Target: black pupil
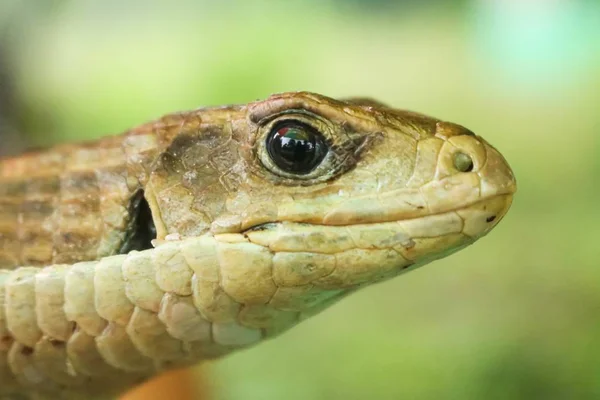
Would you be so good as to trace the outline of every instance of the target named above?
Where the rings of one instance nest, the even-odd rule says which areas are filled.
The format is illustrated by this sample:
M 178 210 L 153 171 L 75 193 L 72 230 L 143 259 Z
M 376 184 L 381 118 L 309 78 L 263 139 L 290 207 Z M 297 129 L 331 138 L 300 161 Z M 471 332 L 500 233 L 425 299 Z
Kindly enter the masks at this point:
M 322 160 L 325 154 L 325 146 L 322 140 L 322 136 L 313 128 L 297 121 L 288 121 L 275 125 L 267 139 L 267 149 L 270 156 L 273 161 L 278 167 L 287 172 L 299 174 L 306 174 L 313 170 Z

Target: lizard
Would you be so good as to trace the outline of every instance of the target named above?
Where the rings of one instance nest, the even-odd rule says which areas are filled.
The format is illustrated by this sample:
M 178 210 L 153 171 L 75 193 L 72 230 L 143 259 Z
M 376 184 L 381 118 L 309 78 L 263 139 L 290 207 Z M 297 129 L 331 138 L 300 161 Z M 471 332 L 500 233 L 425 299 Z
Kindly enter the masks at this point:
M 505 158 L 491 145 L 465 127 L 413 112 L 396 109 L 367 98 L 336 99 L 309 92 L 288 92 L 243 105 L 211 107 L 170 114 L 117 135 L 83 143 L 61 145 L 0 160 L 0 398 L 65 399 L 110 398 L 163 371 L 217 358 L 276 336 L 360 288 L 392 278 L 460 250 L 488 233 L 510 209 L 517 182 Z

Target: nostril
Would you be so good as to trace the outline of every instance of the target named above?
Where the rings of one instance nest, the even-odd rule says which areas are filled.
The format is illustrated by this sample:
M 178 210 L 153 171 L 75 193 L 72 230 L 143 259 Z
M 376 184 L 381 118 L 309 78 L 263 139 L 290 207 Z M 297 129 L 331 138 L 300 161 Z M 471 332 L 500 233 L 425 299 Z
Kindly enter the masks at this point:
M 461 172 L 470 172 L 474 169 L 474 165 L 471 157 L 464 153 L 459 151 L 459 152 L 454 153 L 453 159 L 454 165 L 457 170 Z

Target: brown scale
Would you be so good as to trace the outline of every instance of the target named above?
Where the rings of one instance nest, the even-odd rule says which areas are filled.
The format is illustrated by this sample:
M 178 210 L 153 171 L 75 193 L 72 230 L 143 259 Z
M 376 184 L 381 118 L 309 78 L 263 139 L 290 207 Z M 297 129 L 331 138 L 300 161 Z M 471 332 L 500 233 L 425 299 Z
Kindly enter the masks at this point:
M 30 153 L 20 157 L 0 161 L 0 268 L 13 268 L 20 265 L 44 265 L 91 260 L 118 253 L 126 240 L 132 221 L 131 201 L 142 187 L 140 181 L 146 174 L 140 174 L 140 166 L 144 171 L 151 161 L 156 148 L 150 145 L 156 142 L 152 133 L 141 130 L 123 136 L 105 139 L 92 144 L 60 146 L 44 152 Z

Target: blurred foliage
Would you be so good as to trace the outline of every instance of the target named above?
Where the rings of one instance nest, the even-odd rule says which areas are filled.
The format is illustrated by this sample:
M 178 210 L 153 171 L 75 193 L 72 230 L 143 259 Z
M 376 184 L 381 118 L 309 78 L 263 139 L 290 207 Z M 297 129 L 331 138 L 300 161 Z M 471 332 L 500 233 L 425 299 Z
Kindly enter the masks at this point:
M 10 27 L 15 84 L 26 109 L 26 131 L 37 144 L 94 137 L 117 132 L 168 112 L 211 104 L 246 102 L 280 91 L 307 89 L 332 96 L 368 95 L 389 103 L 464 124 L 493 143 L 513 165 L 520 186 L 511 212 L 493 233 L 469 249 L 390 282 L 367 288 L 278 338 L 215 363 L 212 373 L 221 399 L 493 399 L 600 399 L 600 272 L 597 268 L 600 238 L 597 177 L 600 173 L 600 18 L 598 1 L 508 1 L 420 2 L 364 2 L 362 7 L 338 1 L 184 1 L 179 3 L 154 1 L 50 2 L 39 11 L 43 2 L 22 3 L 6 0 L 0 13 Z

